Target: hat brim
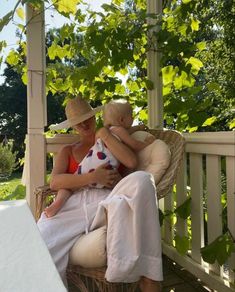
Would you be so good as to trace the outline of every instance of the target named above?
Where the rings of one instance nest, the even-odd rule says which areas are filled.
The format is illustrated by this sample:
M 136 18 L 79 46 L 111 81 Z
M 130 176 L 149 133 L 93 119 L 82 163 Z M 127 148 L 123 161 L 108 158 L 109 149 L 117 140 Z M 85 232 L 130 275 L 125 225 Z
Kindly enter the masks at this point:
M 92 117 L 93 116 L 95 116 L 95 114 L 103 109 L 103 105 L 92 109 L 87 113 L 82 115 L 83 116 L 72 118 L 74 119 L 68 119 L 60 123 L 55 125 L 51 125 L 49 126 L 50 130 L 58 130 L 72 127 Z

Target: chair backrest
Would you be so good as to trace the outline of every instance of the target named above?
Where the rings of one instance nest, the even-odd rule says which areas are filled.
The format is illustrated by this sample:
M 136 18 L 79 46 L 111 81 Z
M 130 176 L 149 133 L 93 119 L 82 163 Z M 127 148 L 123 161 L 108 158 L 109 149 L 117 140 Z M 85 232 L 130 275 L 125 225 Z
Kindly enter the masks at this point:
M 158 199 L 159 199 L 165 196 L 171 191 L 174 184 L 176 180 L 177 174 L 183 157 L 184 151 L 185 140 L 183 136 L 178 132 L 173 130 L 156 130 L 152 129 L 148 131 L 158 139 L 162 140 L 166 143 L 170 149 L 171 153 L 171 160 L 168 168 L 165 173 L 156 187 L 157 189 L 157 195 Z

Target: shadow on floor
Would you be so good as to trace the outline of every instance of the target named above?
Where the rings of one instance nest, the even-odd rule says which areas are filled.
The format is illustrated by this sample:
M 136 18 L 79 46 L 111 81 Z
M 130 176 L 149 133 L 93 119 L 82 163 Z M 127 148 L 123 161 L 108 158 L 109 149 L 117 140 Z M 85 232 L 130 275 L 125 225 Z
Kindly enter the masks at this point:
M 177 264 L 173 262 L 168 257 L 164 256 L 163 257 L 163 271 L 164 275 L 163 288 L 163 292 L 192 292 L 196 291 L 205 292 L 210 292 L 214 291 L 205 286 L 202 282 L 186 270 Z

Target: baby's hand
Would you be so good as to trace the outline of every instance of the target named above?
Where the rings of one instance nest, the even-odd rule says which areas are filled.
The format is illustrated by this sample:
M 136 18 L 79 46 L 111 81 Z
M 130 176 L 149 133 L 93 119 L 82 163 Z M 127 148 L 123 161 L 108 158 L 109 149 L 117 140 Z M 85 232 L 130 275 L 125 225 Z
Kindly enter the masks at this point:
M 141 125 L 138 125 L 139 130 L 142 131 L 147 131 L 148 129 L 149 128 L 145 125 L 143 124 L 139 124 Z

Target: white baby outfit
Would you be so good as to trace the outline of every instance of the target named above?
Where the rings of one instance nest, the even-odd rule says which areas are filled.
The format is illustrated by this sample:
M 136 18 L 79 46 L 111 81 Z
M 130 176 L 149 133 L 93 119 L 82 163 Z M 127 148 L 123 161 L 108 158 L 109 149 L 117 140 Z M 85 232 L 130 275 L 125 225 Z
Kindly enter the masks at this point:
M 101 165 L 101 164 L 108 163 L 107 169 L 116 169 L 118 168 L 120 164 L 110 151 L 106 146 L 103 141 L 99 138 L 94 145 L 88 152 L 88 153 L 84 158 L 79 164 L 75 174 L 81 174 L 88 173 L 94 171 L 97 167 Z M 103 185 L 94 183 L 95 184 L 89 185 L 92 187 L 101 188 L 105 187 Z
M 112 191 L 105 188 L 82 188 L 76 192 L 70 197 L 62 208 L 54 217 L 47 218 L 43 212 L 38 222 L 38 226 L 42 236 L 50 252 L 56 266 L 65 284 L 66 282 L 65 274 L 68 261 L 68 255 L 69 251 L 78 238 L 84 233 L 88 219 L 90 231 L 103 225 L 105 220 L 105 210 L 107 210 L 108 217 L 107 236 L 107 268 L 105 276 L 108 281 L 113 282 L 133 282 L 138 280 L 142 276 L 158 281 L 163 280 L 162 269 L 161 238 L 155 186 L 153 176 L 147 172 L 137 171 L 123 178 L 115 187 Z M 87 213 L 85 216 L 83 205 L 85 199 L 86 205 Z

